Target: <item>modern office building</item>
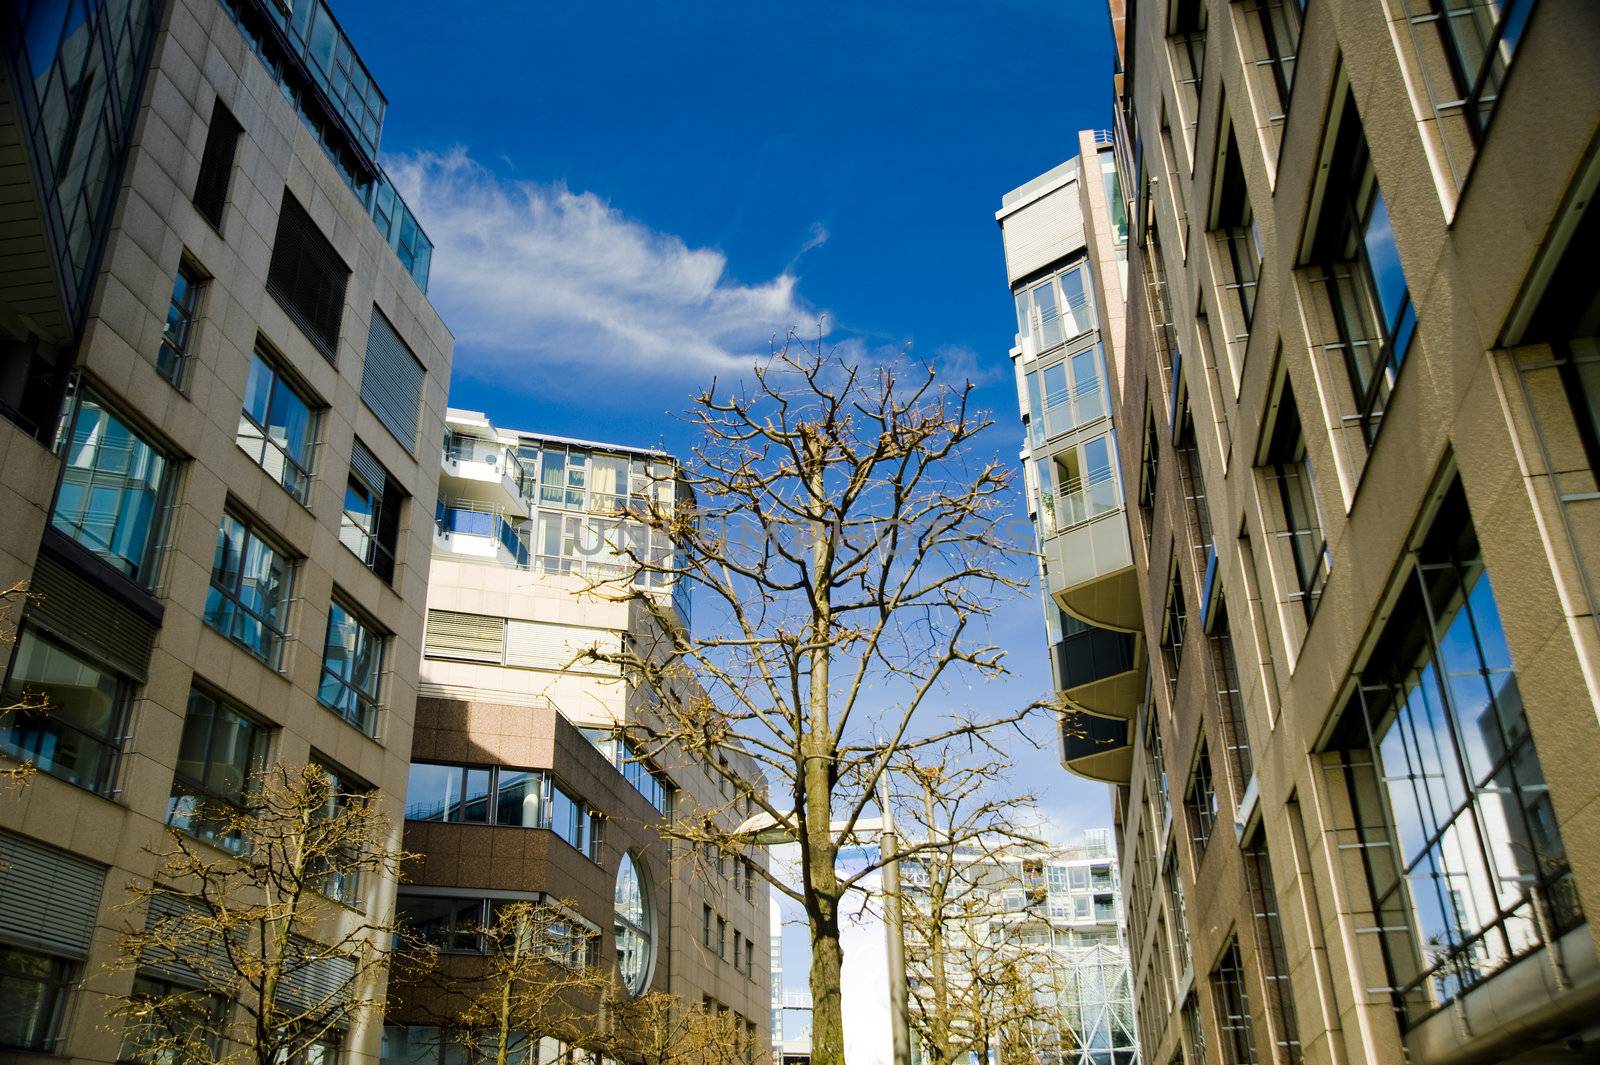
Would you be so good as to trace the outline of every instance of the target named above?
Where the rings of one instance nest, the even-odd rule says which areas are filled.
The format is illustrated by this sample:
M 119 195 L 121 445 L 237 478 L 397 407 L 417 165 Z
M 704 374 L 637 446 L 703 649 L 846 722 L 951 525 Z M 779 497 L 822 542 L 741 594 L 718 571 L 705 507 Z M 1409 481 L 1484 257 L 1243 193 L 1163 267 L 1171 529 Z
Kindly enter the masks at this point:
M 1600 358 L 1596 351 L 1595 190 L 1600 181 L 1600 16 L 1583 0 L 1496 3 L 1164 0 L 1126 4 L 1116 150 L 1132 228 L 1126 343 L 1113 388 L 1118 476 L 1138 503 L 1127 510 L 1132 579 L 1120 596 L 1150 665 L 1129 729 L 1081 767 L 1114 784 L 1142 1045 L 1150 1062 L 1580 1062 L 1600 1057 L 1600 961 L 1586 915 L 1599 906 L 1600 588 Z M 1067 598 L 1065 608 L 1092 622 L 1102 616 Z
M 452 340 L 425 297 L 431 246 L 376 162 L 386 99 L 322 0 L 8 1 L 0 5 L 0 512 L 0 586 L 28 585 L 6 622 L 7 693 L 39 692 L 49 703 L 0 720 L 0 755 L 36 767 L 33 780 L 0 793 L 0 1053 L 115 1062 L 125 1047 L 106 1009 L 151 974 L 114 971 L 112 960 L 131 881 L 149 881 L 168 825 L 225 852 L 235 841 L 212 831 L 211 811 L 241 803 L 250 773 L 271 763 L 323 766 L 342 791 L 379 788 L 398 844 L 410 742 Z M 349 921 L 390 912 L 395 884 L 376 878 L 336 887 Z M 380 1027 L 374 1020 L 330 1037 L 347 1062 L 374 1060 Z
M 1040 1060 L 1069 1065 L 1133 1065 L 1139 1061 L 1128 960 L 1121 933 L 1121 893 L 1110 829 L 1087 830 L 1079 844 L 1043 847 L 959 845 L 948 872 L 931 871 L 915 858 L 903 862 L 907 939 L 913 999 L 924 1002 L 920 1013 L 933 1011 L 929 936 L 934 908 L 929 878 L 942 876 L 944 980 L 956 1005 L 950 1016 L 956 1029 L 971 1025 L 972 1008 L 993 1001 L 989 1015 L 1001 1029 L 993 1041 L 974 1049 L 973 1061 Z M 1032 1009 L 1011 999 L 1007 976 L 1024 980 Z M 1018 966 L 1009 973 L 1002 967 L 1010 961 Z M 1023 1022 L 1019 1010 L 1032 1014 Z
M 668 511 L 693 504 L 673 458 L 655 451 L 569 440 L 497 428 L 481 414 L 451 409 L 443 444 L 416 727 L 406 804 L 405 847 L 420 857 L 399 894 L 398 913 L 448 952 L 471 954 L 484 946 L 472 929 L 485 924 L 497 900 L 541 898 L 572 912 L 573 930 L 594 962 L 618 968 L 626 992 L 669 991 L 683 1002 L 731 1011 L 754 1052 L 765 1054 L 770 1043 L 769 892 L 756 869 L 765 856 L 707 854 L 661 836 L 662 820 L 710 813 L 734 826 L 748 814 L 731 780 L 755 772 L 747 759 L 731 756 L 715 766 L 677 749 L 631 745 L 617 730 L 651 724 L 652 699 L 614 663 L 584 657 L 585 650 L 645 646 L 659 634 L 649 611 L 615 592 L 638 558 L 669 563 L 673 544 L 624 511 L 649 503 Z M 398 1001 L 390 1010 L 385 1059 L 412 1065 L 454 1052 L 419 997 Z M 681 625 L 690 624 L 688 596 L 662 573 L 640 577 L 647 594 L 661 596 Z

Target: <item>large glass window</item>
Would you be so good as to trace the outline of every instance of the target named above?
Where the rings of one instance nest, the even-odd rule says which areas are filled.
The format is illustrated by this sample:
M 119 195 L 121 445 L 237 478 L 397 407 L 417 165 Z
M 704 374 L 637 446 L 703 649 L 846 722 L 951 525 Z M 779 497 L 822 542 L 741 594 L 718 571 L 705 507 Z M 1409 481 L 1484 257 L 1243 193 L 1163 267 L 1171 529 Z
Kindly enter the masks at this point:
M 1362 669 L 1352 707 L 1372 749 L 1347 759 L 1346 769 L 1364 842 L 1363 850 L 1395 1000 L 1405 1023 L 1414 1024 L 1552 938 L 1583 923 L 1584 917 L 1523 705 L 1496 599 L 1461 486 L 1451 486 L 1418 549 L 1370 662 Z
M 112 672 L 93 663 L 34 626 L 24 626 L 19 635 L 7 687 L 8 698 L 21 704 L 0 722 L 0 746 L 13 757 L 32 763 L 38 770 L 100 794 L 108 794 L 115 783 L 127 701 L 127 683 Z
M 476 824 L 492 824 L 531 828 L 540 827 L 544 774 L 536 771 L 499 767 L 479 767 L 412 763 L 407 792 L 406 819 Z
M 208 693 L 195 688 L 190 693 L 168 810 L 168 823 L 226 850 L 241 852 L 249 844 L 231 821 L 245 808 L 255 779 L 266 766 L 269 730 Z
M 624 987 L 630 995 L 636 996 L 643 992 L 649 980 L 652 958 L 654 920 L 647 881 L 644 872 L 631 853 L 624 853 L 621 860 L 615 890 L 615 912 L 614 929 L 619 970 Z
M 180 389 L 185 384 L 187 364 L 191 355 L 192 334 L 203 280 L 196 270 L 184 262 L 180 267 L 174 281 L 161 343 L 157 358 L 157 367 L 164 378 Z
M 1342 350 L 1360 419 L 1369 441 L 1374 437 L 1396 375 L 1408 352 L 1416 327 L 1416 315 L 1400 260 L 1386 202 L 1378 184 L 1353 96 L 1347 92 L 1340 118 L 1312 252 L 1320 266 L 1338 339 L 1335 346 Z
M 144 1065 L 180 1065 L 186 1058 L 173 1050 L 174 1040 L 203 1043 L 211 1061 L 220 1057 L 222 1027 L 228 1004 L 221 996 L 190 988 L 141 972 L 134 979 L 130 1001 L 150 1007 L 137 1019 L 128 1021 L 125 1040 L 119 1060 Z
M 1040 444 L 1050 437 L 1076 429 L 1105 416 L 1107 412 L 1101 350 L 1098 344 L 1061 361 L 1027 374 L 1027 384 L 1031 401 L 1030 423 L 1035 443 Z
M 205 613 L 205 622 L 275 669 L 279 666 L 293 578 L 293 565 L 282 550 L 273 545 L 243 519 L 224 512 L 220 525 Z
M 1236 940 L 1231 940 L 1212 973 L 1210 979 L 1217 1024 L 1221 1040 L 1220 1051 L 1224 1065 L 1257 1065 L 1258 1059 L 1251 1026 L 1251 1010 L 1242 960 Z
M 1093 328 L 1095 324 L 1094 311 L 1087 292 L 1084 273 L 1088 268 L 1087 263 L 1079 262 L 1058 274 L 1016 292 L 1020 334 L 1033 337 L 1039 353 L 1043 353 Z
M 73 539 L 142 586 L 149 586 L 158 567 L 156 557 L 162 508 L 170 479 L 170 463 L 166 456 L 93 393 L 85 390 L 78 397 L 67 442 L 62 475 L 51 515 L 51 526 Z
M 1108 512 L 1121 509 L 1121 495 L 1115 477 L 1110 436 L 1099 436 L 1054 455 L 1051 472 L 1054 481 L 1056 522 L 1060 529 L 1066 529 Z M 1047 491 L 1045 485 L 1041 482 L 1041 496 Z
M 298 501 L 308 502 L 313 452 L 318 418 L 311 405 L 258 350 L 252 356 L 237 437 L 237 444 Z
M 1287 540 L 1300 600 L 1308 619 L 1314 615 L 1328 576 L 1327 550 L 1315 497 L 1315 485 L 1296 403 L 1290 386 L 1286 380 L 1282 387 L 1282 395 L 1266 458 L 1269 478 L 1276 482 L 1283 523 L 1279 536 Z
M 387 470 L 360 441 L 353 442 L 340 528 L 340 540 L 385 582 L 392 582 L 395 570 L 400 514 L 404 497 L 397 484 Z
M 69 960 L 0 943 L 0 1047 L 18 1050 L 53 1051 L 61 1028 L 66 1005 L 75 977 L 76 965 Z
M 338 599 L 331 601 L 318 697 L 324 705 L 370 736 L 377 736 L 379 721 L 379 689 L 383 669 L 386 638 L 368 621 Z

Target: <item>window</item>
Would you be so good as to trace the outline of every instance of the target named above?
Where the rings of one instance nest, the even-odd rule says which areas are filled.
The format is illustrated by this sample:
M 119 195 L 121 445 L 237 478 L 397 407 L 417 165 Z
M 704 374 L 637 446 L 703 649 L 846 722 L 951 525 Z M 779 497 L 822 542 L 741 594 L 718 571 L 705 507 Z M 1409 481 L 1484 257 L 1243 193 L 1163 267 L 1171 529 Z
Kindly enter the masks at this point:
M 1193 418 L 1187 394 L 1182 397 L 1182 405 L 1175 449 L 1182 463 L 1179 468 L 1186 505 L 1185 512 L 1195 563 L 1198 571 L 1203 574 L 1208 565 L 1208 557 L 1214 543 L 1205 480 Z
M 583 656 L 590 648 L 613 654 L 620 650 L 621 634 L 616 630 L 434 610 L 428 610 L 424 649 L 425 657 L 486 662 L 521 668 L 618 675 L 621 669 L 616 663 L 590 660 Z
M 713 948 L 712 931 L 713 912 L 709 905 L 702 905 L 702 936 L 704 947 Z
M 1264 119 L 1276 137 L 1280 136 L 1293 85 L 1299 37 L 1304 11 L 1304 0 L 1242 0 L 1241 7 L 1245 15 L 1242 25 L 1246 46 L 1251 54 L 1257 89 L 1265 109 Z
M 162 376 L 177 388 L 184 388 L 187 376 L 187 365 L 191 355 L 194 322 L 197 315 L 200 293 L 204 283 L 202 276 L 186 262 L 179 267 L 171 294 L 161 343 L 157 357 L 157 367 Z
M 340 541 L 387 583 L 392 583 L 395 570 L 400 514 L 404 498 L 399 486 L 367 448 L 357 439 L 353 444 L 340 530 Z
M 1169 783 L 1164 757 L 1164 748 L 1156 704 L 1151 698 L 1147 687 L 1142 709 L 1144 724 L 1144 749 L 1148 760 L 1147 773 L 1154 787 L 1163 825 L 1170 814 L 1170 802 Z
M 249 844 L 233 821 L 243 813 L 256 776 L 265 768 L 268 743 L 268 730 L 204 691 L 195 688 L 190 693 L 168 810 L 168 823 L 220 848 L 240 854 Z
M 1374 439 L 1394 381 L 1415 333 L 1416 318 L 1385 199 L 1378 184 L 1353 96 L 1344 85 L 1344 97 L 1310 252 L 1325 290 L 1337 341 L 1324 346 L 1342 351 L 1358 417 L 1369 444 Z
M 0 1048 L 53 1052 L 60 1031 L 67 1001 L 76 977 L 76 964 L 66 959 L 0 943 Z
M 1413 1025 L 1522 957 L 1585 921 L 1527 719 L 1492 585 L 1461 485 L 1455 481 L 1444 491 L 1436 515 L 1418 539 L 1396 599 L 1370 660 L 1361 668 L 1346 727 L 1357 735 L 1345 766 L 1389 976 L 1403 1025 Z
M 1174 560 L 1169 577 L 1160 644 L 1170 696 L 1176 697 L 1178 673 L 1181 667 L 1188 617 L 1180 568 Z
M 1266 984 L 1270 1025 L 1273 1041 L 1278 1050 L 1277 1061 L 1297 1065 L 1302 1057 L 1285 943 L 1269 855 L 1263 829 L 1258 831 L 1257 839 L 1243 851 L 1246 878 L 1255 920 L 1257 957 Z
M 222 1028 L 228 1004 L 221 996 L 190 988 L 146 973 L 138 973 L 134 979 L 130 1000 L 146 1006 L 146 1011 L 139 1019 L 127 1021 L 123 1048 L 118 1060 L 143 1065 L 180 1065 L 184 1057 L 170 1049 L 174 1040 L 180 1039 L 202 1043 L 210 1061 L 220 1057 Z
M 1234 129 L 1231 123 L 1224 119 L 1226 132 L 1223 136 L 1212 229 L 1222 262 L 1221 280 L 1223 289 L 1233 294 L 1233 315 L 1240 325 L 1232 337 L 1235 344 L 1247 340 L 1251 328 L 1263 255 L 1258 226 L 1255 220 L 1244 176 Z
M 322 704 L 368 735 L 377 737 L 379 724 L 379 689 L 383 671 L 386 637 L 354 610 L 336 598 L 331 602 L 318 695 Z
M 236 441 L 241 448 L 296 499 L 302 503 L 308 502 L 318 416 L 312 405 L 257 348 L 252 357 Z
M 413 894 L 402 889 L 396 898 L 396 923 L 421 939 L 442 951 L 454 953 L 485 953 L 489 947 L 483 932 L 490 923 L 489 900 L 482 897 L 455 897 Z
M 349 269 L 303 207 L 290 194 L 284 193 L 267 279 L 267 290 L 312 343 L 330 361 L 335 361 Z
M 362 908 L 360 862 L 361 856 L 354 848 L 320 856 L 316 863 L 321 867 L 313 870 L 321 876 L 316 889 L 328 897 L 356 909 Z M 331 820 L 344 814 L 352 808 L 375 797 L 372 786 L 339 769 L 315 760 L 315 767 L 321 771 L 326 788 L 323 806 L 312 814 L 314 821 Z
M 246 520 L 226 511 L 221 520 L 204 616 L 208 625 L 252 653 L 273 669 L 280 666 L 293 578 L 293 563 Z
M 1276 482 L 1283 526 L 1277 537 L 1287 541 L 1300 601 L 1308 621 L 1314 614 L 1327 579 L 1329 565 L 1315 493 L 1315 485 L 1293 391 L 1286 378 L 1282 383 L 1281 396 L 1265 455 L 1265 464 L 1269 479 Z
M 747 938 L 744 943 L 744 967 L 747 974 L 753 978 L 756 976 L 753 966 L 753 944 L 751 940 Z
M 1196 1065 L 1207 1065 L 1208 1061 L 1204 1028 L 1200 1021 L 1197 997 L 1192 991 L 1186 998 L 1182 1007 L 1182 1016 L 1184 1028 Z
M 502 663 L 504 653 L 505 619 L 480 615 L 430 609 L 427 613 L 427 627 L 425 639 L 425 653 L 426 657 L 497 663 Z
M 1106 416 L 1108 411 L 1103 385 L 1104 377 L 1100 344 L 1096 344 L 1061 361 L 1027 374 L 1030 411 L 1030 432 L 1035 446 L 1041 445 L 1049 438 L 1080 428 Z
M 1050 514 L 1044 526 L 1047 532 L 1064 531 L 1106 513 L 1121 509 L 1121 493 L 1116 478 L 1111 436 L 1096 437 L 1055 454 L 1050 461 L 1037 465 L 1041 512 Z
M 1250 1008 L 1242 963 L 1236 939 L 1230 941 L 1210 979 L 1224 1065 L 1257 1065 L 1258 1060 L 1251 1029 Z
M 734 933 L 733 946 L 733 964 L 736 971 L 743 971 L 742 966 L 744 940 L 742 933 L 736 930 Z
M 219 98 L 214 104 L 192 199 L 197 210 L 212 226 L 220 231 L 238 142 L 243 129 Z
M 502 767 L 478 767 L 413 763 L 410 768 L 405 817 L 409 820 L 496 825 L 529 828 L 544 827 L 542 816 L 545 774 L 539 771 Z
M 1218 813 L 1218 801 L 1214 789 L 1209 754 L 1203 738 L 1185 797 L 1185 808 L 1190 824 L 1191 838 L 1195 846 L 1195 856 L 1197 863 L 1206 851 Z
M 415 448 L 422 387 L 425 374 L 424 368 L 384 315 L 374 306 L 371 319 L 361 381 L 362 400 L 409 452 Z
M 1454 100 L 1436 102 L 1436 111 L 1462 114 L 1475 143 L 1481 143 L 1530 12 L 1536 0 L 1412 0 L 1407 6 L 1420 12 L 1410 18 L 1414 24 L 1433 22 L 1454 80 Z
M 1175 845 L 1169 848 L 1162 873 L 1167 895 L 1167 903 L 1174 931 L 1174 941 L 1182 972 L 1188 972 L 1192 966 L 1190 936 L 1185 897 Z
M 72 412 L 62 473 L 51 515 L 51 525 L 145 588 L 151 585 L 158 567 L 158 545 L 163 509 L 171 479 L 170 460 L 93 392 L 85 389 L 78 393 Z
M 548 828 L 578 851 L 596 860 L 599 853 L 598 815 L 588 810 L 580 800 L 552 782 L 549 787 L 550 809 Z
M 1118 246 L 1124 246 L 1128 243 L 1129 229 L 1126 201 L 1124 197 L 1113 150 L 1102 150 L 1099 154 L 1099 162 L 1107 201 L 1113 240 Z M 1122 288 L 1126 291 L 1126 279 L 1124 275 Z
M 1033 338 L 1037 356 L 1095 327 L 1094 309 L 1085 283 L 1087 263 L 1079 261 L 1058 274 L 1018 290 L 1015 295 L 1020 335 Z
M 648 983 L 652 960 L 654 915 L 644 871 L 631 853 L 623 853 L 615 889 L 614 932 L 619 970 L 624 987 L 630 995 L 636 997 L 643 992 Z
M 6 690 L 8 700 L 23 704 L 0 721 L 0 747 L 14 758 L 32 763 L 38 770 L 99 794 L 110 794 L 115 784 L 128 698 L 128 682 L 87 659 L 35 626 L 25 625 L 19 633 Z
M 1171 0 L 1168 29 L 1172 67 L 1185 128 L 1185 137 L 1192 158 L 1205 65 L 1208 14 L 1205 0 Z
M 716 919 L 716 948 L 719 958 L 727 960 L 727 921 L 719 915 Z
M 1239 676 L 1226 605 L 1219 591 L 1210 615 L 1207 641 L 1211 654 L 1220 722 L 1227 747 L 1228 767 L 1233 777 L 1234 797 L 1236 802 L 1241 799 L 1253 774 L 1253 759 L 1249 741 Z
M 1159 438 L 1153 410 L 1147 407 L 1145 417 L 1145 426 L 1141 458 L 1141 472 L 1138 501 L 1141 509 L 1147 512 L 1143 524 L 1147 545 L 1153 529 L 1153 515 L 1149 513 L 1154 507 L 1158 482 L 1159 466 Z

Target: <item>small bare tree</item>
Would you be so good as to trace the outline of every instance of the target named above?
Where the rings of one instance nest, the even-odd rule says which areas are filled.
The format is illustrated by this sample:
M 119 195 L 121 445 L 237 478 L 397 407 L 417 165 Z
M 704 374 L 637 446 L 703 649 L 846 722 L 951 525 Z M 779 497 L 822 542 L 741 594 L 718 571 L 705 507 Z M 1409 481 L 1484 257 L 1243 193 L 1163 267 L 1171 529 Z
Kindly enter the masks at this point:
M 731 1012 L 713 1009 L 701 1003 L 686 1003 L 673 994 L 649 991 L 636 998 L 619 1004 L 614 1015 L 614 1035 L 607 1045 L 608 1052 L 620 1059 L 644 1065 L 755 1065 L 755 1055 L 748 1036 Z
M 633 597 L 654 620 L 659 640 L 635 640 L 618 653 L 590 652 L 619 664 L 655 704 L 630 736 L 649 753 L 671 747 L 716 765 L 724 758 L 749 757 L 760 771 L 752 778 L 734 774 L 732 808 L 677 820 L 666 832 L 729 853 L 782 836 L 799 843 L 799 884 L 758 866 L 761 876 L 804 908 L 810 932 L 814 1063 L 843 1065 L 839 907 L 847 892 L 881 864 L 870 860 L 846 875 L 835 865 L 840 849 L 855 839 L 892 759 L 958 742 L 982 746 L 991 728 L 1021 721 L 1034 707 L 980 709 L 981 699 L 939 714 L 933 706 L 958 679 L 986 681 L 1004 673 L 1002 650 L 984 640 L 982 622 L 1003 592 L 1023 586 L 1023 573 L 1009 566 L 1004 521 L 1011 512 L 1011 475 L 997 459 L 975 460 L 972 441 L 991 421 L 970 407 L 972 385 L 944 386 L 930 368 L 862 368 L 792 339 L 755 373 L 752 387 L 730 393 L 713 386 L 696 397 L 689 419 L 702 435 L 681 475 L 697 506 L 664 506 L 653 498 L 630 508 L 631 516 L 672 537 L 674 558 L 632 556 L 634 572 L 612 585 L 613 594 Z M 678 581 L 697 603 L 694 631 L 680 622 L 662 596 L 644 589 Z
M 28 582 L 20 582 L 0 592 L 0 647 L 9 648 L 16 640 L 17 614 L 29 597 Z M 48 709 L 47 702 L 41 693 L 26 689 L 19 693 L 12 692 L 0 696 L 0 728 L 7 728 L 15 716 L 40 713 Z M 12 765 L 0 767 L 0 786 L 23 786 L 31 779 L 37 769 L 30 759 L 22 758 Z M 4 657 L 10 658 L 9 651 Z
M 219 803 L 197 810 L 194 824 L 216 847 L 178 829 L 167 830 L 154 880 L 133 886 L 125 909 L 135 924 L 121 931 L 115 969 L 137 973 L 133 989 L 110 1013 L 124 1025 L 130 1053 L 138 1059 L 170 1065 L 210 1062 L 269 1065 L 315 1061 L 318 1049 L 368 1012 L 382 1009 L 381 980 L 393 953 L 394 925 L 351 908 L 363 879 L 396 874 L 404 855 L 394 848 L 375 793 L 341 793 L 325 770 L 309 764 L 302 768 L 273 767 L 258 777 L 245 809 Z
M 473 1065 L 546 1064 L 538 1055 L 538 1034 L 555 1038 L 585 1050 L 602 1048 L 609 1038 L 608 1005 L 615 992 L 615 975 L 596 965 L 592 954 L 597 936 L 574 918 L 570 902 L 518 900 L 493 908 L 485 925 L 451 931 L 458 953 L 439 954 L 437 941 L 427 945 L 434 949 L 411 951 L 396 967 L 392 1010 L 407 1021 L 438 1027 Z

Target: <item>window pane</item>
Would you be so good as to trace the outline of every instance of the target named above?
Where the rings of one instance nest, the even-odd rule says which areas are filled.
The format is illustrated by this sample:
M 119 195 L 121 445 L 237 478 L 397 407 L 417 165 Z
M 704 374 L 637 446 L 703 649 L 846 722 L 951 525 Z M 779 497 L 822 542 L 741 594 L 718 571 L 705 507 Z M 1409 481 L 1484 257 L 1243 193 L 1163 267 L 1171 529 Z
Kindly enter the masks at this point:
M 167 459 L 92 395 L 85 394 L 79 402 L 51 524 L 133 579 L 147 584 L 153 568 L 148 557 L 167 469 Z
M 502 769 L 499 773 L 496 796 L 496 824 L 530 828 L 539 827 L 539 801 L 542 775 L 534 772 L 506 769 Z
M 460 820 L 462 812 L 460 803 L 463 771 L 460 767 L 412 763 L 409 771 L 405 816 L 407 820 L 451 821 Z
M 73 965 L 67 960 L 0 944 L 0 1047 L 34 1050 L 51 1050 L 60 1024 Z
M 489 795 L 491 771 L 487 769 L 466 769 L 465 774 L 465 790 L 463 799 L 462 820 L 471 823 L 489 823 Z
M 14 698 L 29 693 L 44 703 L 40 709 L 14 712 L 4 724 L 4 745 L 18 757 L 32 762 L 39 770 L 99 793 L 108 790 L 113 780 L 121 736 L 123 709 L 119 682 L 114 675 L 90 663 L 32 628 L 25 628 L 18 641 L 10 686 Z

